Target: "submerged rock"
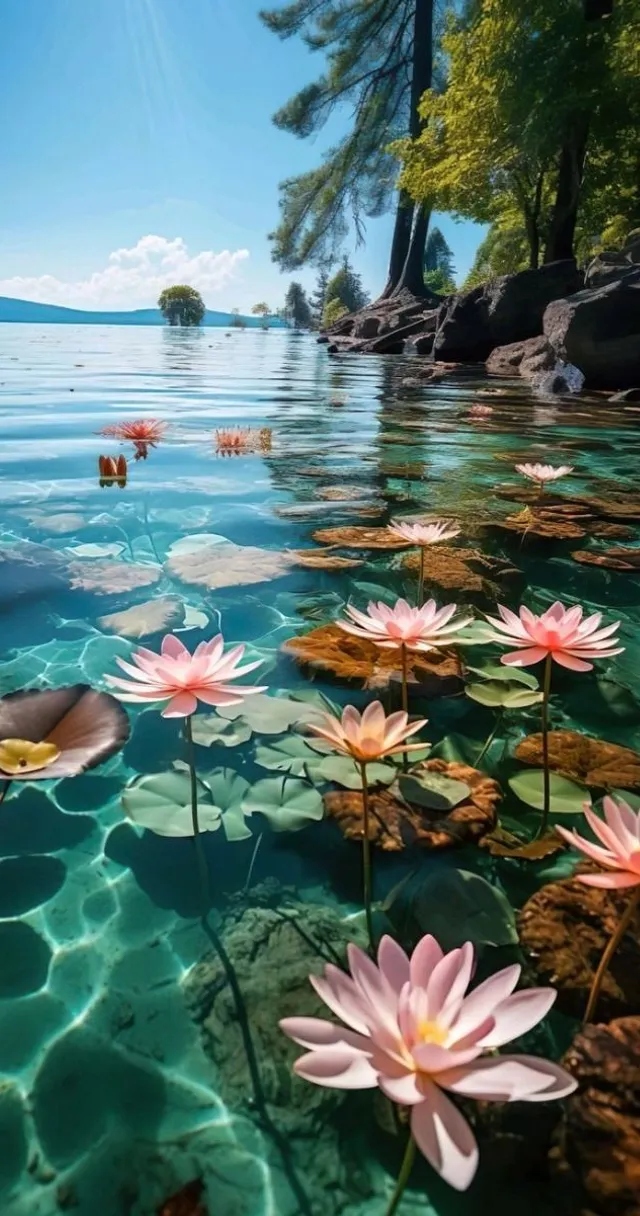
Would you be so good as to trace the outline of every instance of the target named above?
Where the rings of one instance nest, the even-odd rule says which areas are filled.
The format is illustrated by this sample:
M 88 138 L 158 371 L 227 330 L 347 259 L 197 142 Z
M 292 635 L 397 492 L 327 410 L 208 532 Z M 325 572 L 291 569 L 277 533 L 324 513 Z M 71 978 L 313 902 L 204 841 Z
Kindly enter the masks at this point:
M 558 1184 L 562 1185 L 563 1210 L 573 1216 L 638 1216 L 640 1207 L 640 1016 L 619 1018 L 608 1025 L 588 1025 L 576 1037 L 562 1063 L 579 1083 L 579 1088 L 564 1104 L 564 1115 L 550 1159 L 558 1194 Z
M 634 267 L 623 277 L 603 286 L 579 291 L 565 299 L 557 299 L 549 305 L 544 314 L 544 333 L 559 357 L 579 367 L 590 386 L 613 389 L 631 387 L 637 384 L 640 367 L 640 267 Z
M 551 730 L 548 735 L 549 761 L 550 768 L 560 775 L 588 786 L 607 789 L 640 790 L 640 754 L 629 748 L 602 740 L 591 738 L 581 733 L 569 730 Z M 524 738 L 518 745 L 515 752 L 516 759 L 540 768 L 543 763 L 542 735 L 538 733 Z
M 542 983 L 549 983 L 558 990 L 557 1008 L 574 1017 L 583 1017 L 594 975 L 603 952 L 628 904 L 628 890 L 612 891 L 589 887 L 574 878 L 548 884 L 530 898 L 520 913 L 518 926 L 521 944 L 529 956 Z M 598 1003 L 597 1016 L 611 1018 L 640 1010 L 640 910 L 622 940 L 606 974 Z
M 387 687 L 391 680 L 399 678 L 400 662 L 398 651 L 380 648 L 368 640 L 347 633 L 336 624 L 332 623 L 320 627 L 306 634 L 289 639 L 283 643 L 282 650 L 301 664 L 327 671 L 341 679 L 362 681 L 370 689 Z M 460 691 L 462 684 L 459 658 L 452 651 L 439 650 L 427 653 L 409 652 L 408 659 L 409 693 L 418 685 L 421 696 L 444 696 Z

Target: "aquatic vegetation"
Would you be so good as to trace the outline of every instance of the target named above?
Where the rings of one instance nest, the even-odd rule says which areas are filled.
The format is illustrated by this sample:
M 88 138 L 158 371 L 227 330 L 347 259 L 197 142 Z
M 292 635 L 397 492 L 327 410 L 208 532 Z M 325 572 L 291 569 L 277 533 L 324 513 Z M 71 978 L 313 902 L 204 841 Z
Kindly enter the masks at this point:
M 517 964 L 496 973 L 467 994 L 475 959 L 471 942 L 445 954 L 432 935 L 423 936 L 410 958 L 391 937 L 382 937 L 375 965 L 355 944 L 348 948 L 350 976 L 329 963 L 322 978 L 310 975 L 310 982 L 320 997 L 348 1028 L 322 1019 L 287 1017 L 279 1023 L 285 1033 L 308 1051 L 295 1062 L 296 1074 L 317 1085 L 351 1089 L 379 1089 L 394 1102 L 410 1109 L 410 1136 L 401 1173 L 399 1196 L 397 1192 L 389 1210 L 394 1212 L 407 1180 L 416 1146 L 445 1181 L 458 1190 L 467 1190 L 477 1170 L 478 1148 L 471 1128 L 447 1094 L 483 1101 L 546 1101 L 564 1097 L 576 1090 L 576 1082 L 560 1065 L 532 1056 L 488 1054 L 526 1033 L 546 1016 L 557 995 L 551 987 L 514 992 L 521 972 Z
M 320 723 L 314 721 L 308 725 L 312 733 L 329 743 L 332 748 L 353 758 L 359 766 L 362 780 L 364 901 L 367 927 L 371 949 L 375 947 L 372 917 L 372 890 L 367 765 L 402 751 L 405 757 L 411 751 L 422 750 L 422 744 L 416 743 L 410 744 L 406 741 L 426 725 L 426 718 L 409 724 L 407 712 L 400 712 L 386 716 L 382 704 L 377 700 L 368 705 L 362 715 L 351 705 L 344 709 L 341 719 L 327 714 Z
M 610 889 L 636 888 L 603 954 L 594 978 L 584 1018 L 585 1023 L 591 1021 L 595 1012 L 603 979 L 610 962 L 636 911 L 640 898 L 640 812 L 636 812 L 623 800 L 616 802 L 611 796 L 603 799 L 604 821 L 588 807 L 583 810 L 588 824 L 601 844 L 596 845 L 579 835 L 575 829 L 570 831 L 557 825 L 556 829 L 566 842 L 605 869 L 603 874 L 577 874 L 577 880 L 588 886 Z
M 196 711 L 199 700 L 208 705 L 223 706 L 240 704 L 244 697 L 264 691 L 264 687 L 240 686 L 230 683 L 261 666 L 261 660 L 240 666 L 245 649 L 243 644 L 224 654 L 224 637 L 220 634 L 208 642 L 201 642 L 192 655 L 182 642 L 174 635 L 168 633 L 163 640 L 160 655 L 142 647 L 132 653 L 133 664 L 117 657 L 118 666 L 131 678 L 125 679 L 108 674 L 105 678 L 120 700 L 139 703 L 168 702 L 161 711 L 164 718 L 188 717 Z
M 521 464 L 516 464 L 515 468 L 521 475 L 535 482 L 539 488 L 540 494 L 544 493 L 545 486 L 549 483 L 556 481 L 566 476 L 574 471 L 574 466 L 564 465 L 558 466 L 546 465 L 539 463 L 525 463 Z
M 597 789 L 620 789 L 631 790 L 640 789 L 640 754 L 633 749 L 568 730 L 553 730 L 548 733 L 548 756 L 550 769 L 569 779 Z M 538 766 L 542 763 L 542 735 L 535 734 L 522 739 L 515 751 L 516 758 L 523 763 Z
M 0 776 L 9 782 L 57 779 L 72 776 L 97 766 L 122 749 L 129 736 L 129 723 L 126 713 L 111 694 L 94 691 L 86 683 L 56 689 L 30 690 L 12 693 L 0 699 Z
M 438 521 L 428 524 L 415 523 L 391 520 L 390 530 L 393 534 L 419 547 L 420 551 L 420 559 L 417 606 L 422 606 L 424 587 L 424 577 L 425 547 L 452 539 L 460 534 L 461 528 L 443 521 Z
M 101 455 L 99 458 L 99 483 L 101 488 L 117 484 L 121 489 L 126 487 L 127 481 L 127 462 L 125 457 L 121 453 L 118 457 Z

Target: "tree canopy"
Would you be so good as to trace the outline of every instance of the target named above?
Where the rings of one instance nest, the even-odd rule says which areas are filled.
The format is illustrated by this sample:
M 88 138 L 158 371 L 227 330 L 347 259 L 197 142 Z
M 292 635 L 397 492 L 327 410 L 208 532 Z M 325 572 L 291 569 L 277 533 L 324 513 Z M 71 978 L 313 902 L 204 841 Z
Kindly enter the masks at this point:
M 325 292 L 325 307 L 336 298 L 342 303 L 347 312 L 355 312 L 369 304 L 369 297 L 362 287 L 361 276 L 353 270 L 349 257 L 345 255 L 336 274 L 328 281 Z
M 305 290 L 299 282 L 292 281 L 287 290 L 282 315 L 289 324 L 296 328 L 310 328 L 312 323 L 312 314 Z
M 501 234 L 519 232 L 527 244 L 529 265 L 537 265 L 544 246 L 545 261 L 570 255 L 589 238 L 602 233 L 617 217 L 631 227 L 637 222 L 640 169 L 640 75 L 633 51 L 633 14 L 638 0 L 617 0 L 610 21 L 592 0 L 473 0 L 450 24 L 442 41 L 448 64 L 448 85 L 441 95 L 429 89 L 421 101 L 422 131 L 416 139 L 398 142 L 394 149 L 404 163 L 400 181 L 416 200 L 426 199 L 438 208 L 482 222 L 496 223 Z
M 200 325 L 205 315 L 206 309 L 201 296 L 198 291 L 187 285 L 176 285 L 165 289 L 161 293 L 158 300 L 158 307 L 169 324 L 173 326 L 193 327 Z
M 455 269 L 453 265 L 453 253 L 439 227 L 433 227 L 429 232 L 426 243 L 423 263 L 425 284 L 432 292 L 447 294 L 454 292 L 456 288 L 455 279 Z

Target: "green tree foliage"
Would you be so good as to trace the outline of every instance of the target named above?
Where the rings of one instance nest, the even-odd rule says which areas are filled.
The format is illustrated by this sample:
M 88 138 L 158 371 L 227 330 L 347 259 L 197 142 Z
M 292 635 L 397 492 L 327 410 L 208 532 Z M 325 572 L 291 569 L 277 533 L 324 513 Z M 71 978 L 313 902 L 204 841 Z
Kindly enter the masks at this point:
M 346 136 L 326 153 L 319 167 L 285 180 L 280 187 L 281 221 L 271 236 L 273 259 L 286 271 L 310 262 L 325 263 L 335 259 L 352 222 L 361 237 L 366 219 L 386 212 L 395 198 L 395 167 L 387 149 L 390 137 L 419 134 L 418 101 L 431 82 L 432 54 L 433 0 L 289 0 L 282 7 L 263 11 L 260 18 L 282 40 L 298 35 L 310 50 L 323 54 L 325 66 L 318 78 L 291 98 L 274 117 L 275 125 L 303 139 L 319 132 L 337 107 L 347 106 L 353 118 Z M 399 194 L 390 266 L 389 291 L 406 285 L 417 270 L 419 278 L 428 219 L 424 208 L 416 208 L 406 192 Z
M 430 231 L 426 241 L 423 265 L 425 285 L 432 291 L 439 294 L 450 294 L 456 290 L 455 279 L 455 269 L 453 265 L 453 253 L 440 229 L 434 226 Z
M 269 318 L 271 315 L 271 310 L 266 302 L 260 302 L 253 306 L 251 311 L 253 315 L 262 317 L 261 327 L 264 331 L 269 329 Z
M 286 294 L 282 315 L 287 322 L 295 328 L 302 329 L 311 327 L 312 321 L 311 309 L 305 291 L 299 282 L 291 281 Z
M 173 326 L 193 327 L 200 325 L 205 315 L 206 309 L 201 296 L 194 288 L 186 285 L 175 285 L 162 291 L 156 304 L 169 324 Z
M 323 311 L 322 320 L 322 328 L 325 329 L 334 324 L 343 317 L 349 315 L 349 310 L 342 302 L 339 297 L 335 297 L 326 303 Z
M 312 313 L 312 324 L 314 329 L 320 329 L 323 323 L 323 317 L 327 296 L 327 289 L 329 281 L 328 269 L 324 268 L 319 271 L 316 283 L 315 291 L 310 301 L 310 305 Z
M 325 305 L 337 299 L 342 303 L 347 312 L 355 312 L 366 306 L 369 302 L 369 297 L 362 287 L 361 276 L 354 271 L 347 255 L 345 255 L 337 272 L 328 282 L 325 294 Z
M 518 231 L 526 237 L 529 265 L 537 266 L 544 244 L 546 261 L 582 250 L 617 217 L 626 217 L 631 228 L 638 210 L 640 93 L 637 47 L 632 31 L 638 0 L 617 0 L 609 21 L 600 12 L 608 5 L 590 0 L 471 0 L 462 15 L 451 21 L 443 42 L 448 64 L 448 85 L 442 96 L 428 90 L 420 106 L 424 125 L 418 139 L 395 144 L 404 166 L 400 181 L 416 200 L 427 199 L 439 209 L 498 226 L 492 235 L 494 257 L 509 235 Z
M 246 328 L 246 323 L 240 313 L 240 309 L 237 307 L 232 308 L 232 314 L 231 327 L 243 330 Z

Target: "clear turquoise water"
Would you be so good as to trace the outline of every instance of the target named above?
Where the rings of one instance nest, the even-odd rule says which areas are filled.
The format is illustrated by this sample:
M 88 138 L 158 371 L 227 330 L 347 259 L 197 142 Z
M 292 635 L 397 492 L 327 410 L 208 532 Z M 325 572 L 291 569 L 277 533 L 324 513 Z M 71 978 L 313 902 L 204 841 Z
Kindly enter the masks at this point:
M 617 497 L 636 491 L 640 411 L 607 405 L 602 398 L 543 404 L 521 386 L 457 376 L 423 388 L 402 388 L 412 364 L 395 358 L 331 358 L 312 339 L 289 334 L 7 325 L 0 327 L 0 604 L 3 647 L 0 692 L 86 681 L 98 688 L 135 644 L 108 631 L 101 618 L 151 599 L 172 595 L 183 605 L 178 634 L 190 647 L 219 631 L 265 661 L 258 678 L 274 693 L 325 691 L 334 701 L 363 700 L 362 692 L 304 673 L 279 651 L 282 641 L 337 616 L 349 596 L 363 607 L 375 587 L 393 595 L 413 588 L 391 553 L 372 552 L 350 573 L 293 568 L 265 581 L 210 591 L 179 579 L 165 565 L 171 549 L 202 533 L 274 553 L 313 546 L 313 530 L 332 525 L 384 525 L 392 514 L 426 512 L 462 518 L 462 541 L 507 558 L 521 569 L 525 601 L 538 610 L 555 599 L 584 602 L 620 619 L 626 652 L 589 677 L 559 679 L 552 721 L 633 746 L 640 745 L 640 712 L 637 702 L 637 576 L 578 565 L 565 545 L 548 549 L 494 541 L 477 526 L 519 508 L 493 492 L 521 458 L 576 463 L 571 490 Z M 136 831 L 126 820 L 120 802 L 123 786 L 138 774 L 164 771 L 183 754 L 177 723 L 131 711 L 132 737 L 122 753 L 86 776 L 10 791 L 0 811 L 0 1197 L 2 1216 L 53 1216 L 67 1207 L 83 1216 L 155 1216 L 168 1196 L 193 1177 L 204 1178 L 207 1210 L 215 1216 L 382 1215 L 398 1162 L 398 1146 L 355 1104 L 327 1114 L 321 1155 L 308 1122 L 276 1113 L 289 1155 L 254 1113 L 247 1080 L 243 1098 L 230 1102 L 218 1068 L 185 999 L 191 967 L 210 950 L 199 926 L 191 842 Z M 264 831 L 247 892 L 245 886 L 258 831 L 233 842 L 221 830 L 205 838 L 221 926 L 267 897 L 275 909 L 321 904 L 340 921 L 360 911 L 359 851 L 327 820 L 293 834 Z M 558 870 L 554 861 L 525 874 L 491 868 L 475 849 L 418 858 L 424 876 L 454 865 L 488 874 L 517 903 Z M 423 1168 L 406 1200 L 406 1212 L 480 1214 L 496 1185 L 485 1171 L 465 1198 L 450 1194 Z M 435 742 L 454 731 L 480 744 L 493 723 L 491 714 L 457 696 L 431 702 L 429 735 Z M 137 463 L 131 447 L 96 435 L 106 425 L 146 415 L 169 422 L 167 437 Z M 235 747 L 197 748 L 203 769 L 232 768 L 251 782 L 275 776 L 255 759 L 259 734 Z M 271 427 L 271 452 L 226 458 L 215 455 L 215 427 Z M 127 591 L 71 586 L 101 559 L 134 565 L 147 585 Z M 127 487 L 99 488 L 98 454 L 122 451 L 130 458 Z M 382 899 L 416 861 L 392 854 L 377 864 L 378 895 Z M 542 1210 L 526 1179 L 519 1184 L 518 1201 L 524 1210 Z M 489 422 L 470 422 L 466 412 L 475 401 L 495 407 Z M 354 490 L 351 502 L 328 500 L 317 493 L 340 485 Z M 514 738 L 537 729 L 531 712 L 510 726 Z M 575 548 L 636 544 L 636 530 L 627 541 L 578 541 Z M 511 825 L 523 811 L 512 800 L 505 807 Z M 504 1207 L 513 1206 L 513 1181 L 504 1187 Z M 158 632 L 144 642 L 157 648 Z

